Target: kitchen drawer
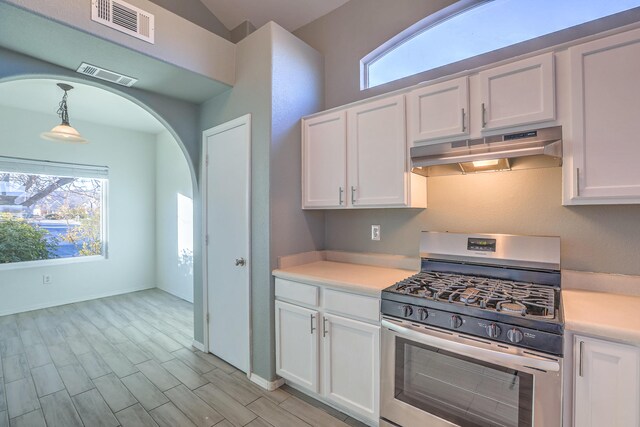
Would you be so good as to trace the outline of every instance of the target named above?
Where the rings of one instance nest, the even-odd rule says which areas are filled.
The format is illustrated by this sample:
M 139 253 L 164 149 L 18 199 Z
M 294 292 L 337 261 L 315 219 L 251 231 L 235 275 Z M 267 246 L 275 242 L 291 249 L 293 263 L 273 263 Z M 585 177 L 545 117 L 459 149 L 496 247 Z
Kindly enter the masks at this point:
M 275 296 L 280 299 L 284 299 L 293 302 L 315 307 L 319 306 L 319 288 L 315 286 L 305 284 L 284 279 L 276 278 L 275 281 Z
M 378 323 L 380 319 L 380 300 L 377 298 L 359 295 L 328 289 L 324 290 L 324 297 L 323 306 L 326 311 L 347 316 L 347 317 L 356 318 Z

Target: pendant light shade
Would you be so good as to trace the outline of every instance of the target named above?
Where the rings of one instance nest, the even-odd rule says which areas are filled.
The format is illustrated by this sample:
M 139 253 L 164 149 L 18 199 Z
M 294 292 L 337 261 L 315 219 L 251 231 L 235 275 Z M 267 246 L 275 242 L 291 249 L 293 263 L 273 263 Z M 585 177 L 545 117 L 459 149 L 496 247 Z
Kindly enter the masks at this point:
M 57 142 L 78 143 L 83 144 L 89 142 L 84 138 L 83 138 L 77 130 L 70 125 L 67 104 L 67 92 L 74 88 L 69 85 L 61 83 L 56 84 L 65 92 L 58 108 L 57 113 L 61 119 L 61 124 L 54 127 L 51 131 L 42 133 L 41 136 L 44 139 Z

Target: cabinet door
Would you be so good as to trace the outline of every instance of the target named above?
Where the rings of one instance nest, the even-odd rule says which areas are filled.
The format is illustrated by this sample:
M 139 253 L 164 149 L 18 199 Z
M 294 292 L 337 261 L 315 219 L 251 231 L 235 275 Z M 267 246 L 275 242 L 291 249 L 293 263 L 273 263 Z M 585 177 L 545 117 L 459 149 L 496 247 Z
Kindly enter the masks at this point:
M 339 208 L 346 206 L 346 118 L 344 110 L 303 120 L 302 124 L 303 140 L 302 152 L 303 160 L 302 182 L 303 194 L 303 208 Z
M 452 137 L 460 137 L 469 135 L 468 115 L 469 109 L 468 76 L 453 80 L 420 88 L 410 92 L 407 96 L 407 110 L 409 141 L 415 145 L 421 145 L 429 141 Z
M 549 53 L 481 72 L 478 76 L 481 93 L 481 120 L 482 130 L 488 130 L 525 125 L 533 123 L 555 120 L 554 53 Z
M 318 312 L 276 300 L 275 304 L 276 316 L 276 372 L 280 376 L 314 392 L 319 392 L 318 334 L 317 330 L 318 322 Z
M 621 427 L 640 426 L 640 407 L 638 403 L 640 399 L 640 349 L 630 346 L 591 338 L 576 336 L 574 341 L 575 349 L 574 426 L 585 427 L 593 427 L 602 426 Z
M 407 204 L 408 155 L 405 130 L 405 113 L 404 94 L 370 102 L 349 109 L 347 114 L 348 132 L 348 202 L 354 207 L 397 206 L 403 206 Z
M 379 412 L 379 349 L 380 327 L 338 316 L 325 314 L 323 318 L 323 394 L 329 400 L 343 407 L 348 408 L 371 420 L 377 421 Z
M 636 30 L 570 48 L 572 131 L 571 145 L 572 171 L 566 175 L 568 187 L 564 193 L 569 193 L 572 200 L 595 199 L 594 203 L 640 203 L 640 169 L 637 164 L 640 157 L 640 86 L 637 81 L 640 74 L 640 31 Z

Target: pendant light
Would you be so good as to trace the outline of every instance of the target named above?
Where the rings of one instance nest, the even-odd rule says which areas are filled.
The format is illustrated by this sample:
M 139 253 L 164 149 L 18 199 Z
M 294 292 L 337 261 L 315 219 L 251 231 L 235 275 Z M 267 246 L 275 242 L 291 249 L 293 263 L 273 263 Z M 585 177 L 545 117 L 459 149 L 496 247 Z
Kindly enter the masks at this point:
M 42 133 L 41 137 L 47 140 L 59 142 L 75 143 L 84 144 L 89 142 L 86 139 L 82 137 L 78 131 L 69 124 L 69 119 L 67 103 L 67 92 L 73 89 L 73 86 L 63 83 L 59 83 L 56 85 L 64 91 L 64 94 L 58 108 L 57 113 L 61 120 L 61 124 L 54 127 L 51 131 Z

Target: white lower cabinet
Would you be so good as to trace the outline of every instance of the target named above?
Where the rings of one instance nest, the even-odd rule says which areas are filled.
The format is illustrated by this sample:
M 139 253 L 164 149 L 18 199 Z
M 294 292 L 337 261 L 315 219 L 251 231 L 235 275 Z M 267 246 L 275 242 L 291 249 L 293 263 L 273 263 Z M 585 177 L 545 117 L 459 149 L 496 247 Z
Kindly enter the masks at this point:
M 380 339 L 379 302 L 376 298 L 319 287 L 322 303 L 316 307 L 304 307 L 296 304 L 304 304 L 299 297 L 300 293 L 295 290 L 296 282 L 286 281 L 276 278 L 276 370 L 277 374 L 299 388 L 308 390 L 312 396 L 372 425 L 377 425 L 379 417 Z M 364 309 L 353 311 L 355 318 L 348 318 L 349 314 L 343 315 L 341 308 L 345 300 Z M 314 286 L 298 283 L 302 290 Z
M 275 306 L 276 312 L 276 330 L 277 374 L 296 383 L 314 392 L 319 392 L 319 386 L 318 334 L 317 330 L 318 322 L 318 311 L 312 310 L 276 300 Z
M 380 327 L 334 315 L 324 314 L 323 319 L 324 324 L 323 352 L 323 394 L 329 400 L 341 406 L 350 408 L 368 419 L 377 419 L 379 414 L 378 407 L 379 393 L 379 353 Z
M 574 427 L 596 427 L 600 426 L 617 427 L 640 427 L 640 348 L 593 338 L 579 336 L 575 336 L 574 409 Z

